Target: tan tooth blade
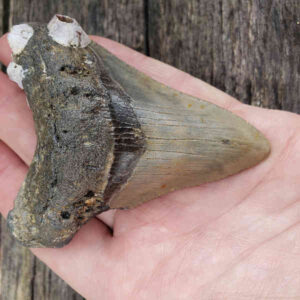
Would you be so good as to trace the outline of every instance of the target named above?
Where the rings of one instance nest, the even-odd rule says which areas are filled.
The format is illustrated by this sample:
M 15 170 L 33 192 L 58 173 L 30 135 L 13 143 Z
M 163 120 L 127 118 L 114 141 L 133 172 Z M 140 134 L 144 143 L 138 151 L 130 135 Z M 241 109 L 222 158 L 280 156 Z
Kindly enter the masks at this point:
M 215 105 L 181 93 L 163 85 L 148 77 L 129 66 L 98 45 L 93 44 L 92 46 L 102 59 L 103 63 L 113 79 L 118 82 L 132 99 L 132 105 L 146 137 L 146 150 L 138 162 L 127 184 L 123 185 L 120 191 L 112 196 L 109 203 L 111 208 L 129 208 L 137 206 L 141 203 L 172 191 L 187 187 L 195 186 L 220 179 L 256 165 L 268 156 L 270 149 L 269 141 L 256 129 L 244 120 L 225 110 Z

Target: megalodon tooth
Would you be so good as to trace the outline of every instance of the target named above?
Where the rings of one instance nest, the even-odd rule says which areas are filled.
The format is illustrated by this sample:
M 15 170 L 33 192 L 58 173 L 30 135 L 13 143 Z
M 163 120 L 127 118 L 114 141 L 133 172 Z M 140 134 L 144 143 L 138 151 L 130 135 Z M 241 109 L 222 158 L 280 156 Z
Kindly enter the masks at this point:
M 269 142 L 259 131 L 239 117 L 215 105 L 179 92 L 160 83 L 131 67 L 91 40 L 75 20 L 67 16 L 55 15 L 49 24 L 30 23 L 13 26 L 7 38 L 13 53 L 13 61 L 7 68 L 8 75 L 25 91 L 29 105 L 33 113 L 38 141 L 35 153 L 26 178 L 19 191 L 13 209 L 8 216 L 8 226 L 14 237 L 24 245 L 30 247 L 61 247 L 67 244 L 82 225 L 95 215 L 110 209 L 132 208 L 144 202 L 176 190 L 218 180 L 256 165 L 267 157 L 270 151 Z

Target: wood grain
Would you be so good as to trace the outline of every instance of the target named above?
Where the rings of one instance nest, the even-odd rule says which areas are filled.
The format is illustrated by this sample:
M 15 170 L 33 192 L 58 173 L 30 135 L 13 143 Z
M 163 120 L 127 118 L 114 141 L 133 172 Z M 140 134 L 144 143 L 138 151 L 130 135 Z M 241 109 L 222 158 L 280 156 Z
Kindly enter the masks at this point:
M 117 41 L 139 51 L 144 52 L 145 46 L 145 42 L 144 35 L 145 31 L 144 10 L 144 5 L 142 0 L 123 0 L 117 1 L 103 0 L 99 1 L 97 0 L 61 1 L 57 0 L 53 1 L 27 0 L 10 0 L 11 4 L 11 12 L 10 25 L 29 21 L 48 22 L 52 17 L 56 13 L 68 15 L 76 19 L 89 34 L 100 35 Z
M 187 1 L 175 0 L 173 1 L 149 1 L 149 29 L 149 50 L 151 56 L 168 63 L 208 82 L 246 103 L 272 108 L 300 112 L 300 100 L 299 96 L 300 88 L 300 27 L 299 23 L 300 9 L 300 2 L 296 0 L 285 0 L 263 1 L 259 0 L 247 1 L 220 0 L 216 1 Z
M 0 1 L 0 34 L 4 33 L 3 32 L 3 1 Z
M 4 1 L 0 0 L 0 35 L 2 35 L 4 31 L 3 28 L 4 19 L 3 14 L 4 13 L 3 2 Z M 0 70 L 2 69 L 2 65 L 0 62 Z
M 181 69 L 214 85 L 246 103 L 266 107 L 300 112 L 300 2 L 296 0 L 276 0 L 268 1 L 256 0 L 248 1 L 226 0 L 191 0 L 187 1 L 177 0 L 121 0 L 117 1 L 103 0 L 60 1 L 34 0 L 0 0 L 0 33 L 5 26 L 30 21 L 46 22 L 56 13 L 66 14 L 76 18 L 87 32 L 111 38 Z M 26 249 L 17 245 L 6 231 L 5 222 L 2 222 L 1 241 L 1 300 L 55 300 L 83 299 L 77 294 Z M 3 13 L 3 4 L 9 11 L 9 15 Z

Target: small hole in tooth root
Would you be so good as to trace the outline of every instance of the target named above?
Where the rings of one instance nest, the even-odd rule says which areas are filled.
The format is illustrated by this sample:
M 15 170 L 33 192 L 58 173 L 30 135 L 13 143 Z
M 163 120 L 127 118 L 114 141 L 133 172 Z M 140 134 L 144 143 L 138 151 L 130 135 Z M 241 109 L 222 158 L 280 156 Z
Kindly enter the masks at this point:
M 64 219 L 69 219 L 71 215 L 70 214 L 68 211 L 62 211 L 61 213 L 61 217 Z
M 88 191 L 84 197 L 89 198 L 93 197 L 95 195 L 93 191 Z
M 222 139 L 222 143 L 228 145 L 231 143 L 229 139 Z
M 89 92 L 87 93 L 85 93 L 84 96 L 88 98 L 92 97 L 93 95 L 93 93 Z
M 66 16 L 60 15 L 56 15 L 56 16 L 61 22 L 72 23 L 73 23 L 73 19 Z
M 71 93 L 72 95 L 76 95 L 80 93 L 80 89 L 77 87 L 72 87 L 71 89 Z
M 87 76 L 89 75 L 89 71 L 83 68 L 78 67 L 73 65 L 64 65 L 60 67 L 60 71 L 71 75 L 78 75 Z

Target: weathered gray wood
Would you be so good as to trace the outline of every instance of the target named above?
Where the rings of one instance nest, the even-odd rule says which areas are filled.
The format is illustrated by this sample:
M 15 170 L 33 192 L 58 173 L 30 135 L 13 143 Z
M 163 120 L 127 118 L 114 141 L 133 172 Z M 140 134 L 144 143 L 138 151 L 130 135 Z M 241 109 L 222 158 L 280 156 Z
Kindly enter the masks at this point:
M 3 31 L 3 25 L 4 21 L 3 23 L 4 18 L 3 17 L 3 0 L 0 0 L 0 35 L 2 35 Z M 2 69 L 2 65 L 0 62 L 0 70 Z
M 26 248 L 19 245 L 10 235 L 6 228 L 5 220 L 3 218 L 1 226 L 2 227 L 1 238 L 1 260 L 2 264 L 1 269 L 1 300 L 8 300 L 12 299 L 21 300 L 42 299 L 49 300 L 55 300 L 66 299 L 79 300 L 83 298 L 74 291 L 62 280 L 49 269 L 45 264 L 41 262 Z
M 1 246 L 2 266 L 1 272 L 2 278 L 1 286 L 2 288 L 1 293 L 2 299 L 31 299 L 32 291 L 32 280 L 34 276 L 34 266 L 36 260 L 29 250 L 21 246 L 17 246 L 15 240 L 10 236 L 6 230 L 5 220 L 2 218 Z
M 206 0 L 183 1 L 179 0 L 167 1 L 155 0 L 149 2 L 149 48 L 151 56 L 168 63 L 208 82 L 223 90 L 244 102 L 260 106 L 300 112 L 300 27 L 299 23 L 300 9 L 300 2 L 296 0 L 279 0 L 267 1 L 255 0 L 251 1 L 221 0 L 212 1 Z
M 76 19 L 89 34 L 101 35 L 113 39 L 140 51 L 144 51 L 145 47 L 145 42 L 144 35 L 145 31 L 144 12 L 144 5 L 142 0 L 121 0 L 117 1 L 105 0 L 97 0 L 61 1 L 57 0 L 53 1 L 39 0 L 10 0 L 11 4 L 11 25 L 21 22 L 31 21 L 46 22 L 56 13 L 65 14 Z
M 118 41 L 144 53 L 145 45 L 144 35 L 145 31 L 144 22 L 144 10 L 143 1 L 136 0 L 132 1 L 131 0 L 111 1 L 107 0 L 103 1 L 90 0 L 86 1 L 77 1 L 15 0 L 10 0 L 10 10 L 9 25 L 32 21 L 47 22 L 56 13 L 66 14 L 76 18 L 89 33 L 105 36 Z M 2 266 L 1 271 L 2 280 L 1 289 L 1 300 L 66 300 L 70 299 L 75 300 L 84 299 L 75 292 L 46 266 L 32 255 L 30 251 L 16 244 L 5 229 L 5 222 L 3 222 L 3 231 L 1 237 Z
M 0 34 L 4 33 L 3 32 L 3 1 L 0 1 Z

